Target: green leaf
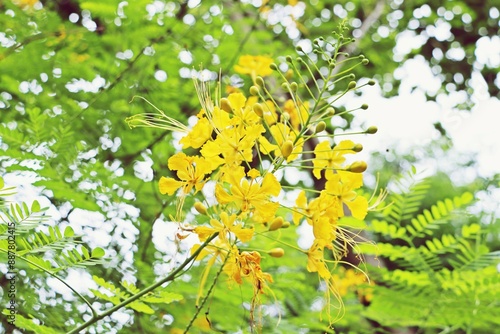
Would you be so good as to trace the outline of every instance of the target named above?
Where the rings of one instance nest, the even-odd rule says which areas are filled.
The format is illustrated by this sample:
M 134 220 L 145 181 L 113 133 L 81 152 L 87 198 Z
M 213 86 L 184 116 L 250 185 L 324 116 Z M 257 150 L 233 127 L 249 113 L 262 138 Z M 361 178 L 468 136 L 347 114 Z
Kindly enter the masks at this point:
M 71 226 L 67 226 L 64 231 L 64 237 L 69 238 L 74 236 L 74 231 L 72 227 Z
M 34 201 L 33 202 L 31 208 L 31 212 L 37 213 L 35 212 L 40 212 L 40 205 L 38 201 L 36 200 Z
M 105 253 L 104 249 L 100 248 L 101 247 L 97 247 L 93 249 L 91 254 L 92 258 L 100 258 L 104 257 Z

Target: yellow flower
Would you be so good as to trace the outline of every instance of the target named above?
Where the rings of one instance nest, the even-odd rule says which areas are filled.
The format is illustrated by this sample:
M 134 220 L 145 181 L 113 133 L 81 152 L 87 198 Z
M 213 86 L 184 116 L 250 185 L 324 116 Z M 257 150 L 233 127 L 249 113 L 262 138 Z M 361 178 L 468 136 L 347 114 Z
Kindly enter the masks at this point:
M 243 228 L 241 222 L 235 223 L 236 217 L 235 213 L 230 216 L 225 212 L 220 213 L 220 220 L 212 219 L 211 218 L 210 223 L 211 227 L 205 226 L 197 226 L 194 230 L 195 233 L 198 234 L 200 241 L 205 241 L 208 237 L 217 232 L 219 233 L 219 238 L 226 242 L 227 239 L 227 234 L 231 232 L 240 240 L 243 242 L 246 242 L 251 240 L 253 236 L 253 229 L 247 229 Z
M 357 153 L 351 149 L 356 145 L 350 140 L 342 141 L 331 150 L 330 144 L 327 140 L 317 144 L 314 150 L 315 158 L 313 161 L 314 168 L 313 173 L 316 178 L 321 178 L 321 171 L 325 169 L 325 177 L 328 178 L 333 175 L 336 169 L 340 169 L 345 161 L 344 154 L 348 154 Z
M 256 124 L 257 125 L 243 126 L 244 125 L 230 127 L 221 131 L 217 136 L 215 140 L 211 140 L 205 143 L 201 150 L 201 154 L 206 158 L 211 160 L 222 155 L 225 163 L 229 166 L 239 166 L 244 161 L 251 162 L 253 157 L 253 147 L 258 137 L 265 131 L 262 125 Z
M 353 217 L 361 220 L 365 218 L 368 208 L 368 202 L 366 198 L 358 195 L 354 189 L 361 187 L 362 183 L 362 174 L 357 173 L 343 172 L 345 173 L 334 174 L 330 176 L 325 185 L 325 189 L 329 194 L 338 198 L 340 202 L 345 204 L 349 209 Z M 339 207 L 339 217 L 344 217 L 344 209 L 341 204 Z
M 194 187 L 196 192 L 200 191 L 203 187 L 205 183 L 205 175 L 211 173 L 213 169 L 211 167 L 210 163 L 203 158 L 199 157 L 192 157 L 180 152 L 169 158 L 168 163 L 169 170 L 177 171 L 177 175 L 180 180 L 176 180 L 172 178 L 161 177 L 159 183 L 159 189 L 162 194 L 167 194 L 171 195 L 182 186 L 184 194 L 188 194 Z
M 239 124 L 250 125 L 255 124 L 260 122 L 260 117 L 254 112 L 252 108 L 253 104 L 257 103 L 259 97 L 252 96 L 247 100 L 243 94 L 239 93 L 233 93 L 228 96 L 228 100 L 231 108 L 234 115 L 233 120 L 233 125 L 241 125 Z
M 228 193 L 219 182 L 216 186 L 215 193 L 217 199 L 220 204 L 226 204 L 230 203 L 235 206 L 237 210 L 243 214 L 248 213 L 253 213 L 253 219 L 257 222 L 269 222 L 275 215 L 276 211 L 279 207 L 279 203 L 270 201 L 270 198 L 279 194 L 281 190 L 281 186 L 274 175 L 270 173 L 266 174 L 262 179 L 260 183 L 256 180 L 256 170 L 252 170 L 248 174 L 251 179 L 250 181 L 245 178 L 243 166 L 235 170 L 231 170 L 227 172 L 224 178 L 230 185 Z
M 239 58 L 239 62 L 234 68 L 237 73 L 244 74 L 248 74 L 253 77 L 260 76 L 264 77 L 272 74 L 272 70 L 270 68 L 270 64 L 273 63 L 273 59 L 269 57 L 265 56 L 260 56 L 244 55 Z
M 203 109 L 197 116 L 198 117 L 198 121 L 185 137 L 181 138 L 180 142 L 183 146 L 183 149 L 190 148 L 188 147 L 198 148 L 202 146 L 212 135 L 213 128 L 209 120 L 205 116 Z
M 249 252 L 245 251 L 236 255 L 236 262 L 226 266 L 232 270 L 232 279 L 240 285 L 243 283 L 243 278 L 249 279 L 253 287 L 253 295 L 250 307 L 250 322 L 254 323 L 254 314 L 255 308 L 261 304 L 260 299 L 260 294 L 264 294 L 266 289 L 270 290 L 267 284 L 273 282 L 272 276 L 269 273 L 263 272 L 260 264 L 261 260 L 260 252 L 254 251 Z
M 293 161 L 302 151 L 304 141 L 303 137 L 296 140 L 297 134 L 286 125 L 282 123 L 278 123 L 270 127 L 270 131 L 274 140 L 275 144 L 270 143 L 266 138 L 262 136 L 259 140 L 261 153 L 270 155 L 268 154 L 274 153 L 274 157 L 279 157 L 283 156 L 282 149 L 284 143 L 289 141 L 289 142 L 293 143 L 293 148 L 291 153 L 286 158 L 287 162 Z
M 303 217 L 310 219 L 311 215 L 311 210 L 308 206 L 306 194 L 304 190 L 302 190 L 299 194 L 296 200 L 296 205 L 292 213 L 292 219 L 295 225 L 298 225 Z
M 321 239 L 315 239 L 312 245 L 308 251 L 308 255 L 307 270 L 310 272 L 317 272 L 320 277 L 324 279 L 328 279 L 332 276 L 330 272 L 324 258 L 324 249 L 328 244 L 327 240 Z

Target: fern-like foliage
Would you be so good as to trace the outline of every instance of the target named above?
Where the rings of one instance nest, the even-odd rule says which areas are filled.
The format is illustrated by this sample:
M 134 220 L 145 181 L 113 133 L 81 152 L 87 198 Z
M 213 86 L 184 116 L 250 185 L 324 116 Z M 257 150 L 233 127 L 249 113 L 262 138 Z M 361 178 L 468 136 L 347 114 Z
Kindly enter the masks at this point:
M 103 249 L 97 247 L 91 250 L 79 244 L 78 238 L 71 227 L 67 227 L 63 230 L 57 226 L 46 226 L 45 222 L 49 219 L 46 213 L 47 208 L 42 208 L 37 200 L 29 205 L 25 203 L 6 203 L 0 209 L 0 262 L 9 264 L 9 272 L 16 272 L 20 269 L 38 271 L 57 278 L 72 289 L 71 285 L 55 274 L 71 268 L 83 268 L 102 263 L 105 254 Z M 37 333 L 59 333 L 55 329 L 38 324 L 18 313 L 16 317 L 16 326 L 27 331 Z M 5 188 L 3 178 L 0 176 L 0 195 L 5 197 L 14 194 L 14 188 Z M 33 277 L 34 272 L 28 274 Z
M 99 298 L 117 305 L 130 298 L 141 291 L 133 284 L 126 281 L 121 282 L 122 287 L 126 290 L 123 290 L 113 284 L 108 282 L 102 278 L 95 276 L 93 276 L 94 281 L 100 286 L 102 290 L 106 291 L 107 293 L 95 289 L 91 289 L 94 295 Z M 134 301 L 126 306 L 138 312 L 149 314 L 153 314 L 154 310 L 147 304 L 158 303 L 162 303 L 167 304 L 184 299 L 182 295 L 166 291 L 159 290 L 145 295 L 137 300 Z
M 365 244 L 359 246 L 362 253 L 376 255 L 387 267 L 372 268 L 371 275 L 376 283 L 371 304 L 365 311 L 365 316 L 388 326 L 416 326 L 424 328 L 439 328 L 450 332 L 456 330 L 477 331 L 500 327 L 500 319 L 496 314 L 495 307 L 499 307 L 500 293 L 500 277 L 497 266 L 500 262 L 500 251 L 491 250 L 487 245 L 488 236 L 491 226 L 470 222 L 457 226 L 457 218 L 464 217 L 464 209 L 473 202 L 474 197 L 471 193 L 465 192 L 458 196 L 440 201 L 426 209 L 420 208 L 429 186 L 426 180 L 420 183 L 411 183 L 406 191 L 390 196 L 393 205 L 372 221 L 369 228 L 381 240 L 375 245 Z M 457 210 L 461 210 L 462 215 L 457 215 Z

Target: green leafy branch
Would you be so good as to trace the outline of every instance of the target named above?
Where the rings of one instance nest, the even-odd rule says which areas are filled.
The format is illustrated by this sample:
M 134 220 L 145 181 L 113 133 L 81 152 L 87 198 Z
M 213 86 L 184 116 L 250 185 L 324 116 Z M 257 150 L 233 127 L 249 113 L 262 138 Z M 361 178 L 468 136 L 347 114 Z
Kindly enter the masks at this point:
M 187 267 L 197 258 L 200 253 L 218 234 L 216 233 L 210 237 L 195 251 L 176 269 L 167 276 L 155 283 L 124 300 L 118 303 L 113 307 L 98 315 L 94 314 L 91 319 L 70 331 L 69 330 L 68 334 L 78 333 L 87 328 L 98 321 L 131 304 L 146 296 L 146 299 L 143 300 L 151 303 L 153 299 L 148 299 L 150 293 L 162 285 L 170 281 L 173 281 Z M 111 289 L 116 289 L 114 286 L 106 285 Z M 139 305 L 139 307 L 142 311 L 141 304 L 135 304 L 135 306 Z M 112 302 L 119 302 L 116 300 L 109 300 Z M 126 296 L 122 292 L 121 296 Z M 134 288 L 132 291 L 136 291 Z M 97 280 L 101 282 L 103 281 Z

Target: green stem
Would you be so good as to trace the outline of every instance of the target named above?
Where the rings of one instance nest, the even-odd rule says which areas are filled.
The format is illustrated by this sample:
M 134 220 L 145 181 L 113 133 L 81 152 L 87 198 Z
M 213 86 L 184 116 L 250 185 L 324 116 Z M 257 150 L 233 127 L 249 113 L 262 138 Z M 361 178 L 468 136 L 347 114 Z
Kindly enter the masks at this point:
M 226 256 L 226 257 L 220 268 L 217 273 L 206 295 L 201 302 L 192 318 L 183 333 L 186 334 L 189 330 L 193 324 L 212 292 L 220 275 L 221 274 L 226 263 L 229 257 L 231 252 L 229 252 Z
M 166 277 L 146 288 L 134 295 L 104 312 L 98 315 L 93 315 L 93 317 L 89 320 L 78 327 L 68 332 L 67 334 L 79 333 L 81 331 L 87 328 L 98 321 L 108 316 L 138 299 L 150 292 L 154 290 L 165 283 L 171 281 L 175 279 L 177 274 L 179 273 L 196 258 L 199 254 L 218 234 L 217 232 L 211 236 L 189 257 L 176 269 Z

